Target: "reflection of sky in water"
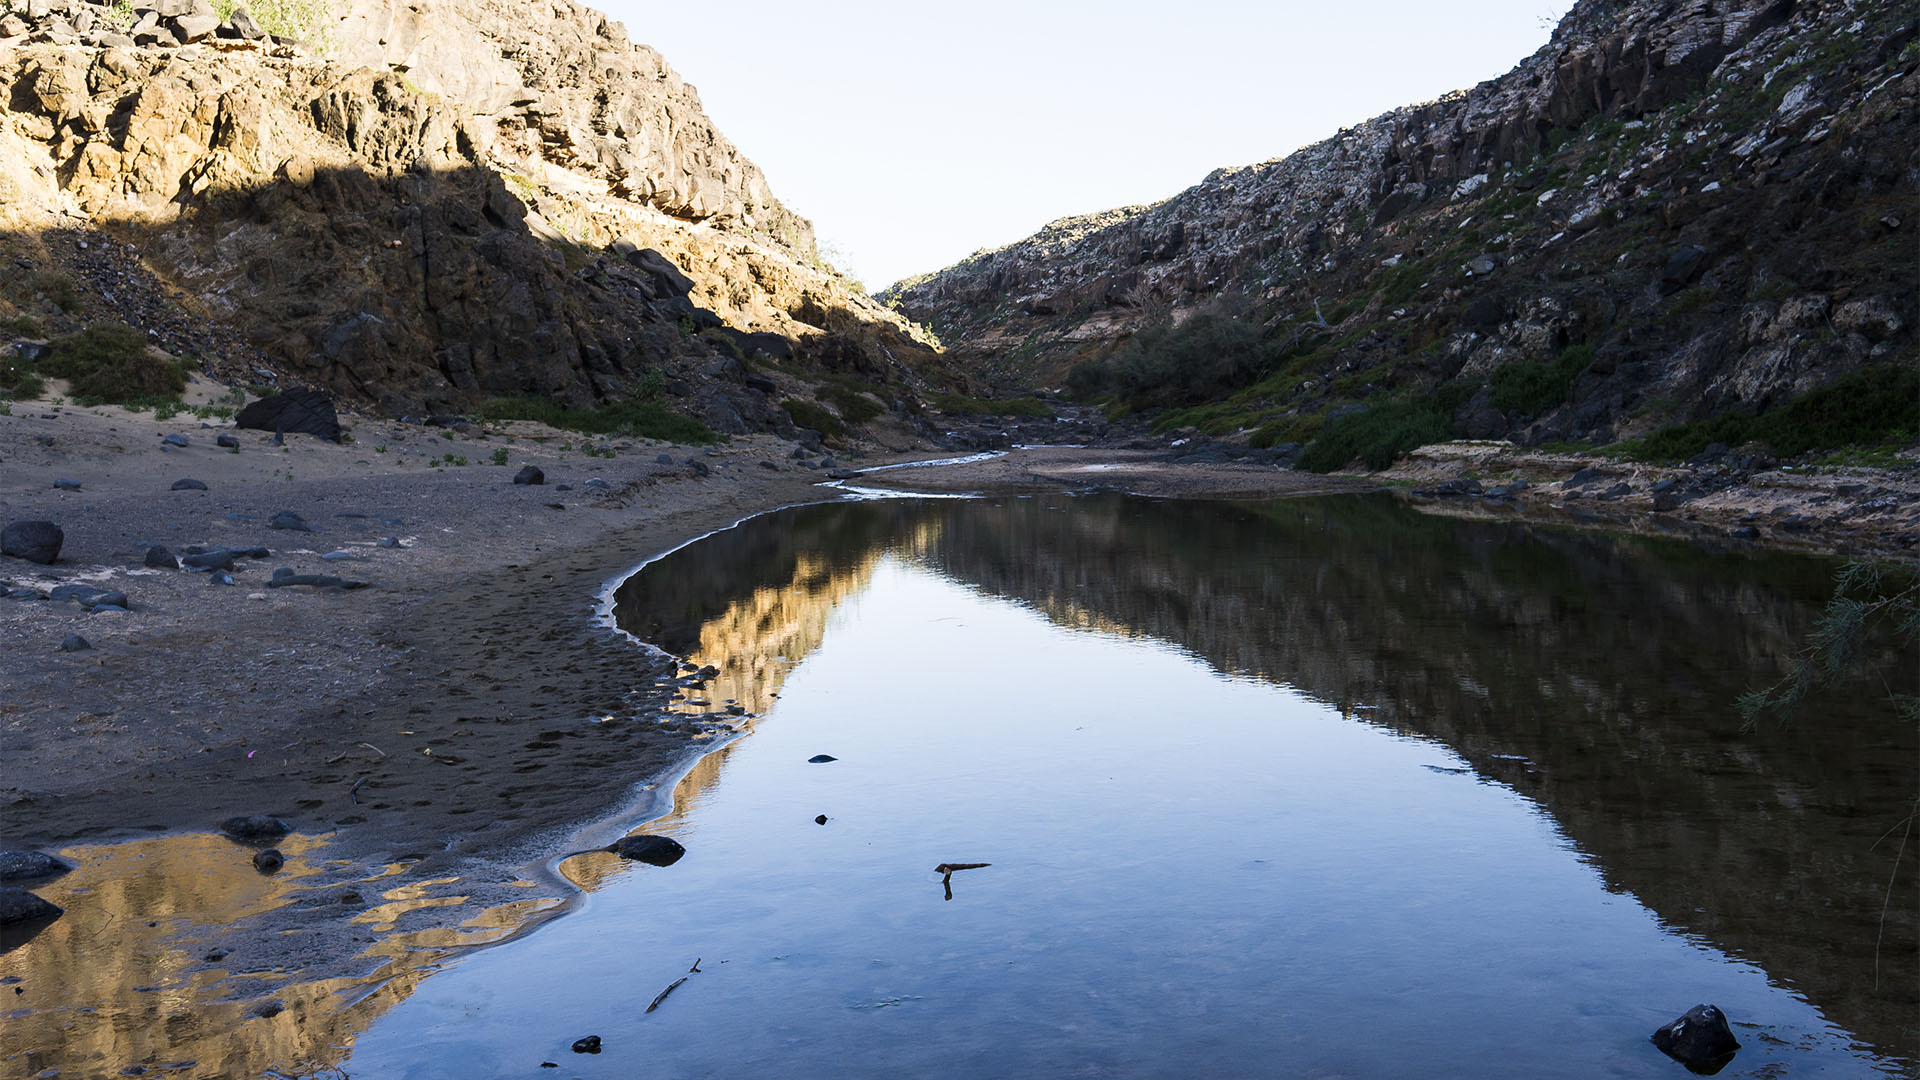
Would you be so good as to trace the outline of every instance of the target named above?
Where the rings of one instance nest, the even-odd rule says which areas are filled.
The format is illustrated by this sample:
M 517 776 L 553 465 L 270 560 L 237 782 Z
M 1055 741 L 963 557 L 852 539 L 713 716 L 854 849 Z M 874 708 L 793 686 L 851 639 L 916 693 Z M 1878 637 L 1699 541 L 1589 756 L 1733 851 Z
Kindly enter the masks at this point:
M 1283 686 L 1222 676 L 1178 650 L 1145 640 L 1069 631 L 891 557 L 859 571 L 871 584 L 841 601 L 767 717 L 665 823 L 690 853 L 672 869 L 636 868 L 592 895 L 581 912 L 436 977 L 360 1038 L 347 1070 L 363 1076 L 524 1076 L 558 1060 L 569 1075 L 990 1076 L 1014 1075 L 1635 1076 L 1678 1073 L 1646 1040 L 1652 1029 L 1700 1000 L 1724 1007 L 1746 1047 L 1725 1076 L 1776 1066 L 1798 1075 L 1857 1075 L 1873 1067 L 1809 1006 L 1749 965 L 1668 931 L 1630 896 L 1614 893 L 1531 800 L 1475 778 L 1447 746 L 1356 722 Z M 702 968 L 651 1016 L 644 1006 L 699 958 Z M 993 864 L 954 875 L 951 903 L 932 868 L 943 861 Z M 600 1057 L 568 1055 L 567 1044 L 590 1033 L 606 1041 Z

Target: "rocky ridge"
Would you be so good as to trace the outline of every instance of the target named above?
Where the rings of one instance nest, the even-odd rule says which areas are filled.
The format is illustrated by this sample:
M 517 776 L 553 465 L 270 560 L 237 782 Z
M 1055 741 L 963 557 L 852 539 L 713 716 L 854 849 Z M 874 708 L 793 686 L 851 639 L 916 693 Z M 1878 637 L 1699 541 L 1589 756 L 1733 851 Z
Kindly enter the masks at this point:
M 254 383 L 271 374 L 393 411 L 461 411 L 491 397 L 543 397 L 580 407 L 624 398 L 645 379 L 721 432 L 794 428 L 779 399 L 807 395 L 818 372 L 849 372 L 898 388 L 892 406 L 936 355 L 926 336 L 818 261 L 810 224 L 777 202 L 760 171 L 711 125 L 693 89 L 604 15 L 562 0 L 529 8 L 492 0 L 411 4 L 361 0 L 333 9 L 267 3 L 276 20 L 237 9 L 223 22 L 203 0 L 163 0 L 125 10 L 81 0 L 35 0 L 0 21 L 0 223 L 13 264 L 0 270 L 0 320 L 27 316 L 59 330 L 118 316 L 227 377 Z M 150 301 L 123 310 L 128 292 Z
M 1914 361 L 1917 311 L 1913 229 L 1920 57 L 1911 11 L 1844 0 L 1582 0 L 1559 25 L 1548 44 L 1504 76 L 1432 102 L 1392 111 L 1276 161 L 1221 170 L 1164 203 L 1059 222 L 1033 237 L 901 285 L 884 297 L 935 328 L 962 362 L 1019 385 L 1058 385 L 1076 364 L 1113 359 L 1139 331 L 1213 311 L 1257 328 L 1261 356 L 1234 387 L 1143 393 L 1135 402 L 1191 411 L 1167 417 L 1214 434 L 1309 440 L 1332 413 L 1456 386 L 1454 434 L 1535 443 L 1572 440 L 1606 443 L 1676 420 L 1767 408 L 1852 370 Z M 1578 367 L 1547 400 L 1495 404 L 1490 384 L 1502 370 L 1544 372 L 1561 359 Z

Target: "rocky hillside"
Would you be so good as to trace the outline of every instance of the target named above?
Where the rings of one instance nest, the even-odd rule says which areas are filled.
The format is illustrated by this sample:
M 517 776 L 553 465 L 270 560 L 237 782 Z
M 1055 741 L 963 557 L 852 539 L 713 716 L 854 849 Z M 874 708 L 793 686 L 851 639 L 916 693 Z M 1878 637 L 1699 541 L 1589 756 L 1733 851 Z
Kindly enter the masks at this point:
M 885 297 L 935 329 L 963 362 L 1018 386 L 1061 386 L 1110 399 L 1112 413 L 1158 409 L 1158 424 L 1275 445 L 1346 435 L 1320 455 L 1322 468 L 1448 436 L 1607 444 L 1679 422 L 1763 413 L 1854 372 L 1847 398 L 1892 386 L 1895 434 L 1913 439 L 1916 342 L 1920 156 L 1920 46 L 1909 6 L 1852 0 L 1581 0 L 1542 49 L 1504 76 L 1433 102 L 1397 109 L 1274 162 L 1219 171 L 1164 203 L 1061 221 L 1033 237 L 901 286 Z M 1815 444 L 1854 436 L 1810 431 Z
M 459 412 L 494 398 L 542 397 L 580 408 L 623 399 L 643 384 L 724 433 L 793 426 L 780 400 L 811 397 L 822 377 L 855 374 L 896 410 L 937 354 L 927 337 L 819 262 L 810 224 L 778 203 L 761 172 L 713 127 L 692 87 L 605 16 L 566 0 L 531 5 L 500 1 L 264 0 L 253 11 L 196 0 L 143 0 L 131 7 L 77 0 L 16 0 L 0 25 L 0 172 L 0 330 L 41 338 L 114 318 L 133 324 L 164 348 L 228 377 L 313 384 L 388 411 Z

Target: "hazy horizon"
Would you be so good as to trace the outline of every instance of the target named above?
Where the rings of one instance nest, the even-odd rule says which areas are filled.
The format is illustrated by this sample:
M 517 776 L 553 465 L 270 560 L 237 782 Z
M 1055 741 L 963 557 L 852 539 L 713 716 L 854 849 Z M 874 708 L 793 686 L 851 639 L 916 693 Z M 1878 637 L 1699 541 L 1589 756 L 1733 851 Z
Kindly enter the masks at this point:
M 813 221 L 825 255 L 875 289 L 1028 236 L 1052 220 L 1170 198 L 1218 168 L 1270 161 L 1401 105 L 1417 103 L 1499 76 L 1544 44 L 1572 0 L 1490 0 L 1470 15 L 1403 0 L 1369 0 L 1333 7 L 1292 3 L 1258 6 L 1194 0 L 1172 21 L 1163 6 L 1126 0 L 1099 6 L 981 0 L 961 20 L 943 11 L 859 1 L 836 6 L 834 19 L 806 7 L 745 0 L 729 9 L 726 33 L 715 33 L 712 12 L 641 0 L 601 0 L 595 5 L 625 25 L 632 40 L 652 46 L 697 90 L 715 126 L 765 172 L 777 198 Z

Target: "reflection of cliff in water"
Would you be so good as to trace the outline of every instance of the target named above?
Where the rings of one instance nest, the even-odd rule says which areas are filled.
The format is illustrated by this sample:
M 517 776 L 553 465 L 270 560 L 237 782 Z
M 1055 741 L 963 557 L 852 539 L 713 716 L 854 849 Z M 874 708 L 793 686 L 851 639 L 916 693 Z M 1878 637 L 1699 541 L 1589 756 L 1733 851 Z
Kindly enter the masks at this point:
M 1808 630 L 1830 588 L 1831 566 L 1804 558 L 1707 552 L 1691 545 L 1419 516 L 1380 496 L 1256 504 L 1188 503 L 1101 497 L 1077 499 L 1070 514 L 1039 500 L 1011 501 L 986 514 L 948 511 L 925 560 L 945 574 L 1029 603 L 1066 625 L 1120 625 L 1188 648 L 1220 668 L 1284 682 L 1381 726 L 1446 742 L 1478 771 L 1540 801 L 1614 888 L 1630 891 L 1675 929 L 1700 934 L 1796 986 L 1845 1027 L 1895 1053 L 1914 1057 L 1920 995 L 1913 853 L 1903 862 L 1883 932 L 1880 924 L 1899 838 L 1875 845 L 1910 809 L 1920 753 L 1913 730 L 1892 720 L 1882 681 L 1864 680 L 1825 699 L 1793 726 L 1743 735 L 1731 703 L 1743 689 L 1771 680 Z M 1913 666 L 1887 654 L 1883 672 L 1912 682 Z
M 33 890 L 67 912 L 0 959 L 0 976 L 16 980 L 0 1018 L 0 1077 L 132 1075 L 126 1069 L 195 1078 L 306 1074 L 327 1075 L 357 1034 L 413 992 L 455 950 L 503 938 L 554 900 L 532 899 L 478 911 L 461 927 L 400 931 L 394 923 L 410 911 L 459 901 L 425 896 L 425 883 L 400 877 L 403 863 L 339 889 L 324 888 L 345 864 L 328 862 L 325 840 L 296 834 L 279 841 L 288 863 L 278 875 L 261 875 L 250 862 L 253 850 L 213 834 L 191 833 L 62 851 L 78 868 Z M 362 928 L 364 975 L 309 979 L 298 969 L 264 969 L 248 954 L 254 918 L 289 904 L 323 904 Z M 367 894 L 364 906 L 339 903 L 345 891 Z
M 720 672 L 694 696 L 718 706 L 732 700 L 754 714 L 765 713 L 780 690 L 788 670 L 821 643 L 830 612 L 850 595 L 864 589 L 881 557 L 910 539 L 916 548 L 927 543 L 923 532 L 932 525 L 909 503 L 890 503 L 870 508 L 844 504 L 783 510 L 716 534 L 645 567 L 622 583 L 616 594 L 615 617 L 622 630 L 699 665 L 712 665 Z
M 1027 603 L 1060 624 L 1156 637 L 1185 647 L 1221 669 L 1286 683 L 1374 724 L 1447 743 L 1480 773 L 1540 801 L 1613 888 L 1630 891 L 1670 925 L 1751 959 L 1806 994 L 1840 1024 L 1896 1055 L 1916 1056 L 1916 861 L 1909 852 L 1880 927 L 1898 840 L 1875 844 L 1908 811 L 1915 781 L 1916 734 L 1889 719 L 1880 682 L 1838 693 L 1790 727 L 1742 735 L 1730 702 L 1744 689 L 1772 678 L 1809 628 L 1830 586 L 1828 565 L 1798 557 L 1705 552 L 1691 545 L 1419 516 L 1380 496 L 1249 504 L 1193 503 L 1100 497 L 832 505 L 791 510 L 711 538 L 649 568 L 621 590 L 620 623 L 638 636 L 732 673 L 725 695 L 758 702 L 820 638 L 829 608 L 863 585 L 879 553 L 903 553 L 954 579 Z M 1888 663 L 1889 670 L 1911 681 L 1911 664 Z

